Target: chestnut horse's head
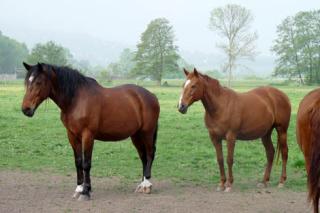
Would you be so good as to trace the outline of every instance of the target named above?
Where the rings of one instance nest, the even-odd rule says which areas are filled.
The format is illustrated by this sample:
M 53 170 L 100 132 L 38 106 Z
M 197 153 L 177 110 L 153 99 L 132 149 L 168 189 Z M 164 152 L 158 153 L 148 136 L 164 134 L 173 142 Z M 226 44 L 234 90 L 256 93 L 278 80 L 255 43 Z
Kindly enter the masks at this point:
M 46 70 L 46 65 L 38 63 L 37 65 L 30 65 L 24 62 L 22 63 L 27 71 L 27 72 L 25 80 L 26 94 L 25 92 L 24 98 L 22 104 L 22 111 L 26 116 L 31 117 L 32 117 L 34 113 L 37 108 L 49 95 L 51 91 L 52 85 L 50 78 L 50 74 L 49 70 Z
M 179 112 L 183 113 L 184 114 L 186 113 L 189 106 L 190 106 L 196 101 L 200 100 L 203 96 L 204 91 L 204 87 L 202 79 L 200 75 L 196 69 L 195 70 L 195 67 L 193 72 L 188 72 L 185 68 L 184 70 L 187 80 L 184 82 L 182 91 L 179 102 L 178 107 Z

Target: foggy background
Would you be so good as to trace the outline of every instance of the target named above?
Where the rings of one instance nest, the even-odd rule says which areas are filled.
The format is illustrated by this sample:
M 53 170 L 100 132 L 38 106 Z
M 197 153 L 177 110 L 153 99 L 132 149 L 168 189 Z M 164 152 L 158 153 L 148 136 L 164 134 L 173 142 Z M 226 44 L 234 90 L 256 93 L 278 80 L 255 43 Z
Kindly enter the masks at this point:
M 82 0 L 78 1 L 72 0 L 67 1 L 59 0 L 53 1 L 31 0 L 27 1 L 9 0 L 0 0 L 0 28 L 2 33 L 27 44 L 29 50 L 37 43 L 41 43 L 52 40 L 64 46 L 70 50 L 75 59 L 82 60 L 88 60 L 93 65 L 105 66 L 118 58 L 121 51 L 126 47 L 135 50 L 141 34 L 146 28 L 148 23 L 155 18 L 164 17 L 168 19 L 173 27 L 180 55 L 190 63 L 194 64 L 199 70 L 212 69 L 220 69 L 224 59 L 223 54 L 215 45 L 220 39 L 208 27 L 209 23 L 210 11 L 214 8 L 234 3 L 249 8 L 254 16 L 253 29 L 258 32 L 257 49 L 259 53 L 254 62 L 247 62 L 243 63 L 251 69 L 235 70 L 238 75 L 249 73 L 259 76 L 270 76 L 273 70 L 275 57 L 270 50 L 276 35 L 276 28 L 287 16 L 291 16 L 300 11 L 311 10 L 320 6 L 320 1 L 277 0 L 261 1 L 222 1 L 204 0 L 200 1 L 192 0 L 188 1 L 178 0 L 162 0 L 154 1 L 146 0 L 132 1 L 128 0 L 106 1 L 98 0 L 86 1 Z

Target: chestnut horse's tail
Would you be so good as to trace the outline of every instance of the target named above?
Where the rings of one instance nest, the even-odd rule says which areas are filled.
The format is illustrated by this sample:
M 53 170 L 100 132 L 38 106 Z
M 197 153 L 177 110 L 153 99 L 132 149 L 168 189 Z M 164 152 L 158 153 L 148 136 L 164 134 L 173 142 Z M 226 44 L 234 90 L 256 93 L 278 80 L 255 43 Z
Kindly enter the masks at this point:
M 319 198 L 320 194 L 320 184 L 319 186 L 320 180 L 320 102 L 318 101 L 313 107 L 309 115 L 311 131 L 311 142 L 310 140 L 311 146 L 310 165 L 308 176 L 309 199 L 309 200 L 313 202 L 314 208 L 314 209 L 318 209 Z

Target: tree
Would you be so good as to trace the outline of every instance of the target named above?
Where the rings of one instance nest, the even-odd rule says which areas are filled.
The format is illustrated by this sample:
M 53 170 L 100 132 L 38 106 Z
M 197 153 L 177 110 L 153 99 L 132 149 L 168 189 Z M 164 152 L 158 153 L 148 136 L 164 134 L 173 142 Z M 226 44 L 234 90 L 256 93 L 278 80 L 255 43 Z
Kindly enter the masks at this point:
M 128 48 L 126 48 L 121 52 L 120 57 L 118 62 L 119 68 L 119 77 L 121 78 L 125 78 L 129 77 L 131 71 L 135 65 L 134 58 L 134 52 L 133 52 Z
M 22 67 L 22 61 L 25 60 L 28 54 L 28 50 L 25 44 L 17 41 L 8 37 L 3 35 L 1 31 L 0 32 L 0 73 L 5 73 L 10 74 L 15 73 L 17 68 Z
M 300 12 L 295 15 L 296 16 L 286 18 L 277 28 L 277 37 L 271 50 L 277 54 L 276 66 L 274 72 L 274 76 L 282 76 L 290 78 L 298 78 L 300 83 L 320 83 L 320 14 L 320 10 L 316 11 Z
M 228 72 L 228 86 L 230 86 L 232 77 L 232 72 L 238 66 L 237 62 L 241 59 L 248 59 L 253 60 L 256 54 L 255 49 L 256 49 L 255 42 L 258 36 L 257 36 L 256 32 L 251 32 L 250 30 L 253 19 L 251 12 L 247 9 L 239 5 L 229 4 L 224 7 L 216 8 L 211 11 L 209 26 L 210 29 L 218 33 L 222 38 L 227 40 L 216 45 L 227 55 L 227 61 L 224 66 L 224 71 Z
M 35 46 L 32 50 L 30 55 L 29 56 L 27 61 L 32 64 L 40 62 L 45 63 L 61 66 L 64 66 L 69 65 L 72 59 L 72 55 L 68 49 L 53 42 L 54 41 L 50 41 L 44 44 L 36 44 Z
M 139 76 L 144 78 L 149 77 L 157 81 L 158 85 L 161 85 L 161 81 L 165 73 L 176 72 L 178 71 L 177 59 L 178 61 L 179 57 L 177 52 L 178 48 L 174 44 L 174 34 L 173 29 L 168 20 L 164 18 L 159 18 L 154 20 L 149 23 L 146 30 L 142 33 L 140 42 L 137 46 L 137 51 L 135 55 L 134 60 L 136 63 L 134 68 L 132 72 L 135 76 Z

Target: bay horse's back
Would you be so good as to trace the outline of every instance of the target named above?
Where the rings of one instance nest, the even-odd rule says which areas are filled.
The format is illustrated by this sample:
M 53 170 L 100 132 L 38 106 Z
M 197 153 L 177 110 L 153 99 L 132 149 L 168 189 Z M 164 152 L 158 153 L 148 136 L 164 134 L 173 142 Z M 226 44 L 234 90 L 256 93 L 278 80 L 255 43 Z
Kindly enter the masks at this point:
M 305 157 L 306 169 L 308 176 L 308 180 L 309 200 L 313 202 L 314 212 L 319 212 L 319 202 L 320 190 L 319 186 L 320 172 L 320 89 L 318 89 L 308 93 L 300 103 L 297 116 L 296 131 L 297 141 Z

